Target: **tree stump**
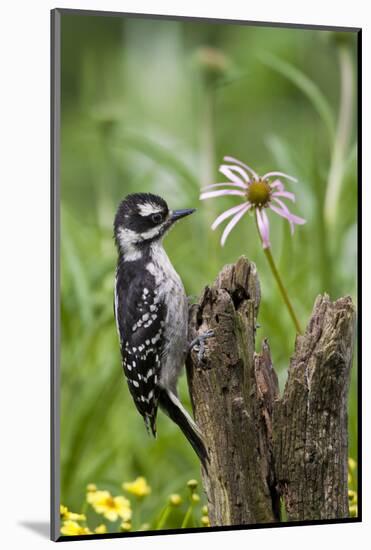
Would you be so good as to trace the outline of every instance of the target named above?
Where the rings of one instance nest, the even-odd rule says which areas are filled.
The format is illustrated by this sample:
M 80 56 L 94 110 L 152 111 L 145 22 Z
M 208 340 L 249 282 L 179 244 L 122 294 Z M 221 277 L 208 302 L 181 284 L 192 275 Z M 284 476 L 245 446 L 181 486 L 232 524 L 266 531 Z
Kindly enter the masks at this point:
M 236 263 L 223 268 L 213 285 L 205 288 L 198 302 L 190 307 L 189 334 L 191 340 L 211 328 L 215 336 L 207 340 L 203 359 L 199 361 L 197 351 L 192 351 L 187 358 L 187 375 L 195 419 L 203 434 L 209 457 L 208 469 L 202 468 L 203 485 L 207 496 L 211 526 L 239 525 L 280 521 L 280 497 L 284 499 L 288 520 L 344 518 L 348 516 L 347 462 L 347 400 L 352 359 L 355 311 L 351 299 L 347 297 L 332 303 L 326 295 L 317 298 L 306 332 L 297 338 L 283 397 L 279 396 L 277 376 L 272 365 L 268 341 L 263 342 L 261 353 L 255 353 L 256 320 L 260 301 L 260 286 L 255 265 L 242 256 Z

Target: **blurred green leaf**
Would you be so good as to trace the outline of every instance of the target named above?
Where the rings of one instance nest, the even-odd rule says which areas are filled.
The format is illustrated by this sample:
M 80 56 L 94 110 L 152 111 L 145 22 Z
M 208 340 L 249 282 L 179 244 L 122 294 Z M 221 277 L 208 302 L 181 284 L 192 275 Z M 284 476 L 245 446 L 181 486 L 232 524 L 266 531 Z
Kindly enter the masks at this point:
M 283 60 L 271 53 L 264 53 L 259 56 L 262 62 L 275 71 L 276 71 L 289 80 L 306 95 L 321 118 L 325 125 L 328 131 L 330 140 L 333 139 L 335 132 L 335 122 L 333 112 L 326 98 L 316 84 L 312 80 L 296 67 L 284 60 Z

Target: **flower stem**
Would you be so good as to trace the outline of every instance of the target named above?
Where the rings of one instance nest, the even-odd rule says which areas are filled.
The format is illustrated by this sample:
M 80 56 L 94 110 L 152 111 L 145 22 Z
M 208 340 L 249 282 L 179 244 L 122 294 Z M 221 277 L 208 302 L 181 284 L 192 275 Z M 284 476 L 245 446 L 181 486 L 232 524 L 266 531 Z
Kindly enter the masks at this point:
M 171 511 L 171 506 L 169 505 L 167 505 L 162 512 L 158 521 L 156 528 L 156 530 L 161 530 L 164 526 L 168 518 Z
M 193 509 L 193 505 L 191 503 L 186 513 L 182 523 L 181 526 L 181 528 L 186 528 L 188 524 L 192 514 Z
M 266 256 L 271 269 L 281 293 L 295 327 L 298 334 L 302 334 L 302 330 L 291 303 L 286 290 L 284 286 L 278 271 L 271 252 L 270 248 L 263 249 Z
M 287 292 L 284 286 L 275 263 L 271 252 L 270 247 L 264 248 L 263 246 L 263 250 L 266 256 L 272 272 L 276 281 L 288 310 L 291 318 L 295 326 L 295 328 L 298 334 L 302 334 L 302 330 L 291 303 Z M 263 245 L 262 237 L 260 233 L 258 224 L 256 210 L 255 213 L 255 220 L 258 234 Z

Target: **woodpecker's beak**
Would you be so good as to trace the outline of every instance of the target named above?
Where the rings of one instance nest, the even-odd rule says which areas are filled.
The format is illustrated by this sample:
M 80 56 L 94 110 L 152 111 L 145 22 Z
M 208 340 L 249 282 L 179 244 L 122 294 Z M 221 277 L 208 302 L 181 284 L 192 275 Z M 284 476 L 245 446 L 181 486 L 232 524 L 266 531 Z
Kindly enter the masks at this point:
M 171 222 L 175 222 L 180 219 L 193 213 L 197 209 L 182 209 L 180 210 L 176 210 L 172 211 L 171 218 L 170 216 Z

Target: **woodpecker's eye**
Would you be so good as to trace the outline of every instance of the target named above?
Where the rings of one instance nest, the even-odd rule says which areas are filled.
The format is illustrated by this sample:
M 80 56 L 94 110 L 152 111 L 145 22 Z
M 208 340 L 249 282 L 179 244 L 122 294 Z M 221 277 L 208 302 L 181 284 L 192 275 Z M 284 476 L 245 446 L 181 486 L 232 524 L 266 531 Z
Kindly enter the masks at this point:
M 156 213 L 151 216 L 152 221 L 157 224 L 161 223 L 163 220 L 163 215 L 160 213 Z

